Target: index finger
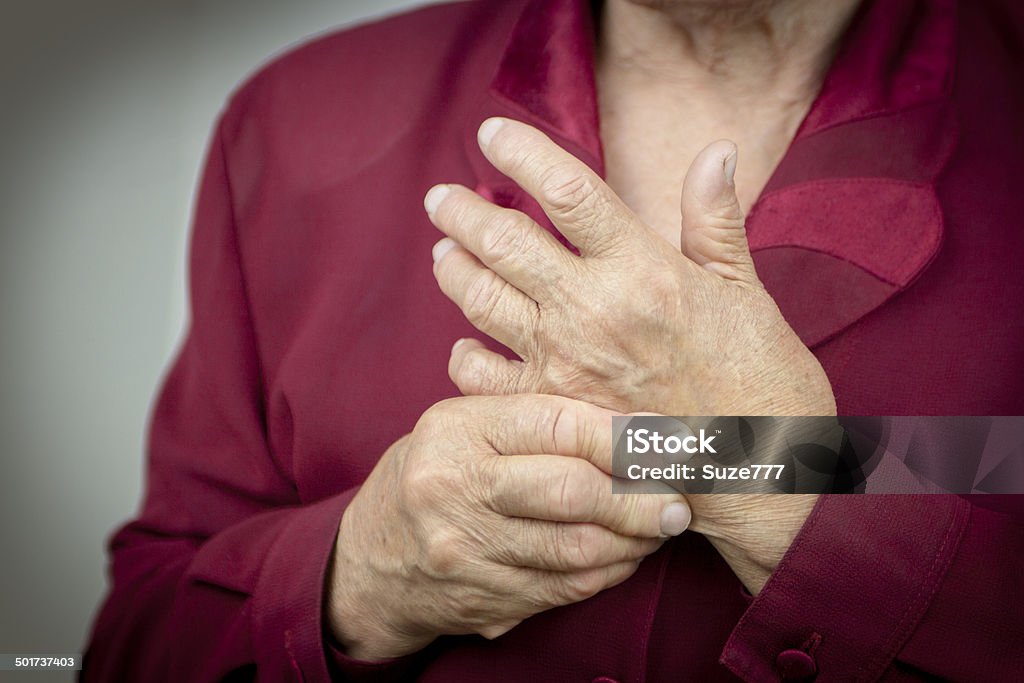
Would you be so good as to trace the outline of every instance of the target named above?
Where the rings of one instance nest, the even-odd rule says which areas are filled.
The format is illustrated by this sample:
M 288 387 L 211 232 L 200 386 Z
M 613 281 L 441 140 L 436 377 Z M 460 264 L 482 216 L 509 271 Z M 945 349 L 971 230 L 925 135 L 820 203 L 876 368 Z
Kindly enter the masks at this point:
M 588 463 L 579 459 L 548 455 L 522 455 L 493 458 L 493 474 L 488 503 L 495 512 L 507 516 L 567 523 L 594 523 L 624 536 L 653 538 L 664 536 L 663 515 L 666 507 L 675 503 L 685 503 L 685 497 L 665 486 L 663 491 L 625 494 L 613 492 L 612 479 Z
M 481 408 L 487 402 L 494 403 L 485 410 L 491 418 L 478 421 L 482 434 L 497 452 L 504 455 L 550 454 L 583 458 L 608 474 L 612 474 L 612 417 L 618 413 L 580 401 L 547 394 L 520 394 L 508 396 L 476 397 L 471 398 Z
M 644 228 L 627 206 L 595 172 L 578 159 L 557 145 L 541 131 L 524 123 L 496 116 L 484 121 L 478 132 L 478 141 L 485 156 L 497 169 L 509 177 L 536 199 L 559 231 L 585 255 L 599 255 L 623 243 L 624 239 L 642 232 Z

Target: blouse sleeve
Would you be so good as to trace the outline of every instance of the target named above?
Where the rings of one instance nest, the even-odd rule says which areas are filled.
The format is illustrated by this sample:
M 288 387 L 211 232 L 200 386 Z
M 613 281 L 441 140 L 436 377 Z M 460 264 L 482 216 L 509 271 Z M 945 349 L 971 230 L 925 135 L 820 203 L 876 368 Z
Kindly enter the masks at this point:
M 329 666 L 322 619 L 325 574 L 343 511 L 358 489 L 353 488 L 313 504 L 301 505 L 294 484 L 269 450 L 262 405 L 262 378 L 239 255 L 222 137 L 223 121 L 212 140 L 198 196 L 190 256 L 191 320 L 187 338 L 165 382 L 152 419 L 149 440 L 146 491 L 140 514 L 111 537 L 110 591 L 96 620 L 84 661 L 83 681 L 207 681 L 235 679 L 327 681 L 334 678 L 385 678 L 394 666 L 365 666 L 334 651 Z
M 721 655 L 721 661 L 743 680 L 892 681 L 945 679 L 979 681 L 1024 680 L 1024 610 L 1018 596 L 1024 594 L 1024 525 L 1019 514 L 974 506 L 968 498 L 951 495 L 824 495 L 764 588 L 736 626 Z

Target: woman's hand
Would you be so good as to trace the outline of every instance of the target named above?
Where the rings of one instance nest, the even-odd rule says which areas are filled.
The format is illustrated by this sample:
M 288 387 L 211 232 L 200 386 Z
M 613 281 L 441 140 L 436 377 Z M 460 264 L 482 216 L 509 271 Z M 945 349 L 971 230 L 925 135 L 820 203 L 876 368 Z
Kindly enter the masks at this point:
M 449 375 L 464 394 L 556 393 L 622 411 L 652 411 L 672 415 L 826 415 L 836 411 L 829 383 L 820 365 L 791 329 L 756 276 L 746 240 L 744 222 L 732 182 L 736 159 L 735 145 L 726 141 L 714 142 L 695 159 L 682 189 L 681 252 L 640 221 L 596 174 L 531 126 L 506 119 L 490 119 L 481 126 L 480 145 L 490 162 L 534 196 L 559 230 L 581 251 L 577 257 L 523 213 L 491 204 L 466 188 L 455 185 L 436 186 L 424 201 L 433 223 L 449 237 L 435 245 L 435 274 L 440 286 L 478 329 L 514 350 L 523 361 L 511 361 L 468 339 L 452 348 Z
M 580 257 L 563 248 L 552 235 L 522 213 L 492 205 L 463 186 L 436 186 L 424 200 L 433 223 L 449 236 L 434 247 L 435 273 L 440 286 L 477 328 L 515 351 L 523 360 L 508 360 L 474 340 L 462 340 L 453 347 L 448 371 L 464 394 L 555 393 L 625 412 L 650 411 L 671 415 L 835 415 L 835 402 L 824 370 L 784 319 L 756 275 L 746 239 L 744 220 L 733 185 L 737 149 L 727 140 L 711 144 L 693 161 L 682 188 L 680 252 L 640 221 L 596 174 L 531 126 L 503 119 L 490 119 L 480 128 L 480 146 L 489 160 L 536 199 L 558 229 L 579 249 Z M 748 588 L 757 594 L 791 543 L 818 499 L 812 495 L 692 495 L 693 529 L 708 536 Z
M 668 536 L 682 533 L 690 519 L 689 511 L 681 494 L 611 495 L 611 412 L 557 396 L 522 396 L 456 398 L 435 405 L 422 416 L 414 430 L 386 452 L 347 509 L 340 526 L 328 585 L 327 622 L 335 637 L 352 657 L 377 660 L 418 651 L 439 635 L 477 633 L 494 639 L 535 613 L 585 599 L 630 577 L 643 557 L 655 551 Z

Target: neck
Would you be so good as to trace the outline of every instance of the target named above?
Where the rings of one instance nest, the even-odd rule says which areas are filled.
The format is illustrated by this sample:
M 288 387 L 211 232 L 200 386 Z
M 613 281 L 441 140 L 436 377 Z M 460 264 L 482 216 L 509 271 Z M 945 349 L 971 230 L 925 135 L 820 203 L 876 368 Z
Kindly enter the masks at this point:
M 602 4 L 598 40 L 598 71 L 613 71 L 641 86 L 644 82 L 660 88 L 681 86 L 692 92 L 694 88 L 733 100 L 770 93 L 774 100 L 805 102 L 814 98 L 859 0 L 744 0 L 707 2 L 703 0 L 647 0 L 646 5 L 633 0 L 607 0 Z

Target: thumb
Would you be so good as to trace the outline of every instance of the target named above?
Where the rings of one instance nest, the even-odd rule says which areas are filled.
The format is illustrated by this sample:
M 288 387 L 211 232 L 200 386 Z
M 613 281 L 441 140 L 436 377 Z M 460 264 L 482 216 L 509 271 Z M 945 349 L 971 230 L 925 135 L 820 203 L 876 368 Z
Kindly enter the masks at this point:
M 728 279 L 754 283 L 757 279 L 746 239 L 744 215 L 735 192 L 734 178 L 737 156 L 736 144 L 728 140 L 719 140 L 712 143 L 699 153 L 690 166 L 683 184 L 681 200 L 681 233 L 680 246 L 683 254 L 699 265 Z

